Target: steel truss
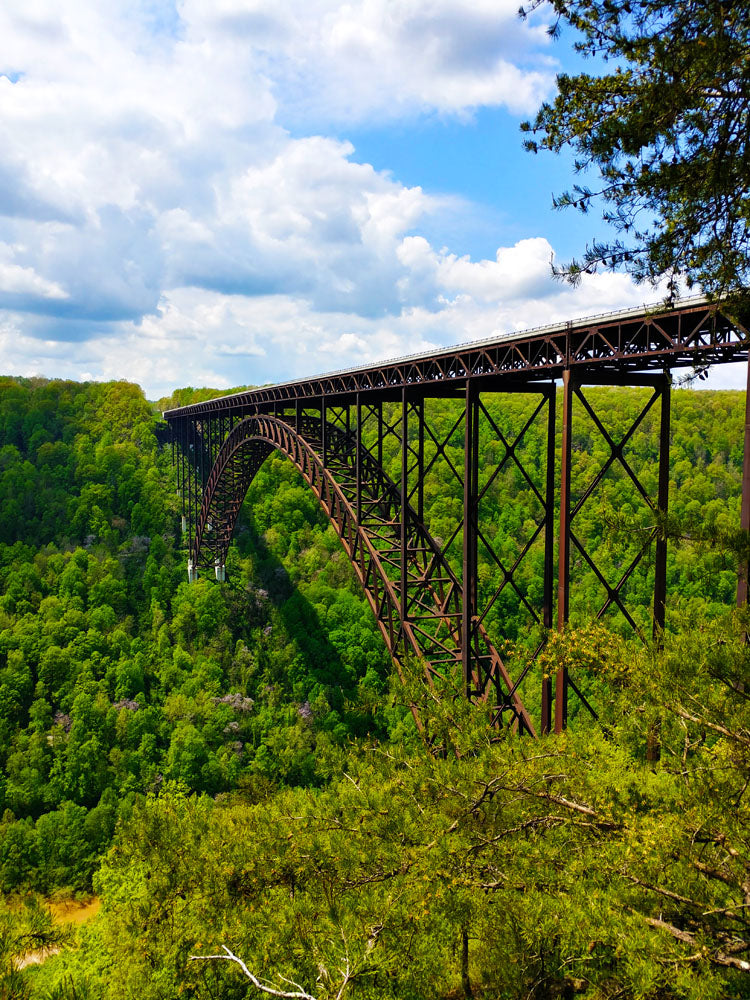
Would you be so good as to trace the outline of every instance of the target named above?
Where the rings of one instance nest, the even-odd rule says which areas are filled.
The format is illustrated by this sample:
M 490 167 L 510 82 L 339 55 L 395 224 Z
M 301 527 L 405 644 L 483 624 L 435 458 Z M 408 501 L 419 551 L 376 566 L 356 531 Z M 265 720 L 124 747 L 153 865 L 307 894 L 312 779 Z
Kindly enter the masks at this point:
M 727 315 L 719 304 L 695 300 L 681 307 L 672 309 L 633 310 L 572 322 L 418 356 L 247 391 L 184 407 L 164 414 L 169 421 L 175 415 L 193 416 L 257 406 L 265 409 L 277 404 L 294 405 L 296 401 L 351 396 L 357 392 L 378 394 L 402 387 L 462 385 L 467 378 L 560 379 L 565 369 L 625 375 L 651 370 L 746 360 L 749 336 L 746 318 Z
M 642 628 L 637 624 L 627 606 L 626 587 L 650 549 L 654 548 L 653 620 L 652 626 L 655 636 L 664 628 L 666 601 L 666 561 L 667 551 L 663 522 L 668 512 L 670 415 L 671 411 L 671 378 L 667 372 L 660 376 L 634 375 L 625 382 L 621 377 L 600 378 L 596 384 L 590 376 L 586 383 L 608 386 L 625 384 L 651 389 L 651 394 L 619 439 L 614 439 L 584 393 L 584 387 L 574 372 L 566 371 L 563 376 L 562 399 L 562 427 L 560 476 L 557 625 L 563 631 L 570 617 L 571 559 L 574 550 L 580 555 L 581 569 L 592 571 L 604 592 L 604 602 L 596 609 L 589 609 L 590 614 L 600 620 L 612 608 L 617 609 L 634 632 L 645 640 Z M 584 539 L 575 531 L 574 520 L 591 500 L 610 469 L 616 466 L 624 471 L 636 494 L 652 515 L 649 526 L 621 567 L 615 580 L 608 579 L 588 550 Z M 571 494 L 571 481 L 573 426 L 573 405 L 575 398 L 607 446 L 608 457 L 575 500 Z M 656 497 L 650 494 L 626 457 L 625 448 L 657 402 L 660 409 L 658 445 L 658 484 Z M 590 715 L 597 714 L 563 663 L 555 674 L 554 727 L 559 734 L 567 724 L 569 691 L 574 692 Z M 551 730 L 551 680 L 546 682 L 542 710 L 542 732 Z
M 404 432 L 415 409 L 405 398 L 396 417 L 379 407 L 358 408 L 360 418 L 352 431 L 349 425 L 350 412 L 324 406 L 325 417 L 303 413 L 246 417 L 230 431 L 219 450 L 207 480 L 192 539 L 191 556 L 194 565 L 222 567 L 241 505 L 252 478 L 274 448 L 290 458 L 315 493 L 339 536 L 365 592 L 391 655 L 398 662 L 411 653 L 422 661 L 429 680 L 451 675 L 456 664 L 462 664 L 467 692 L 477 699 L 491 700 L 498 720 L 509 719 L 520 730 L 534 734 L 534 727 L 501 658 L 477 620 L 468 622 L 474 657 L 465 657 L 466 617 L 461 584 L 439 544 L 429 534 L 412 502 L 419 491 L 408 484 L 421 478 L 417 461 L 419 453 Z M 402 474 L 399 483 L 389 477 L 382 465 L 382 442 L 395 435 L 402 458 Z M 364 444 L 364 430 L 374 418 L 381 432 L 373 449 Z
M 213 568 L 222 580 L 228 548 L 245 495 L 258 469 L 275 449 L 289 458 L 312 488 L 341 539 L 396 664 L 412 654 L 422 660 L 428 681 L 459 676 L 467 697 L 489 704 L 496 724 L 512 723 L 521 732 L 561 732 L 567 723 L 569 697 L 576 697 L 587 714 L 597 714 L 580 682 L 562 664 L 554 678 L 541 679 L 532 662 L 553 626 L 563 630 L 569 622 L 571 589 L 581 580 L 594 581 L 601 591 L 600 605 L 586 610 L 598 618 L 615 615 L 626 628 L 646 639 L 646 624 L 629 605 L 628 588 L 636 581 L 653 589 L 653 633 L 664 629 L 666 598 L 666 544 L 661 526 L 668 507 L 671 366 L 747 358 L 748 331 L 715 307 L 702 303 L 659 316 L 632 315 L 534 332 L 514 339 L 233 395 L 168 412 L 192 568 Z M 646 515 L 635 541 L 606 565 L 585 536 L 583 512 L 615 474 L 625 481 Z M 645 395 L 638 413 L 616 433 L 598 407 L 591 386 L 641 386 Z M 657 485 L 650 490 L 630 463 L 627 450 L 637 431 L 648 429 L 656 444 Z M 582 481 L 574 428 L 585 426 L 604 444 L 603 466 Z M 524 640 L 530 665 L 513 677 L 503 659 L 504 639 Z M 746 427 L 742 526 L 750 530 L 750 435 Z M 525 613 L 526 633 L 509 636 L 506 622 Z M 747 601 L 747 567 L 739 582 L 738 601 Z M 500 503 L 510 490 L 516 501 L 510 511 Z M 534 724 L 527 704 L 536 704 Z

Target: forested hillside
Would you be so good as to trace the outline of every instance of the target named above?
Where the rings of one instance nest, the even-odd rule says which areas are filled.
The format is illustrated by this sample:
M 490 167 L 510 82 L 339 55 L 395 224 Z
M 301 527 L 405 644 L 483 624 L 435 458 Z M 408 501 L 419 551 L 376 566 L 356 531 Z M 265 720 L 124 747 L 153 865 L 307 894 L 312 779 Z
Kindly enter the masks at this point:
M 405 687 L 393 679 L 382 641 L 333 531 L 289 462 L 272 456 L 251 487 L 228 562 L 228 583 L 187 583 L 177 492 L 158 414 L 132 384 L 84 384 L 0 379 L 0 888 L 6 896 L 0 919 L 0 995 L 69 998 L 239 997 L 257 994 L 237 962 L 192 958 L 229 948 L 283 995 L 374 998 L 747 997 L 750 846 L 745 789 L 750 785 L 747 620 L 730 613 L 736 582 L 735 557 L 719 543 L 737 540 L 743 394 L 678 391 L 673 402 L 670 589 L 674 596 L 664 650 L 630 641 L 615 616 L 592 626 L 598 583 L 583 572 L 575 589 L 572 631 L 549 644 L 541 669 L 567 659 L 596 694 L 602 725 L 581 724 L 563 738 L 534 742 L 487 730 L 484 712 L 467 705 L 452 689 L 425 691 L 414 663 Z M 627 477 L 614 468 L 580 524 L 603 565 L 616 570 L 646 515 L 633 506 Z M 102 899 L 102 914 L 38 968 L 18 969 L 18 958 L 61 937 L 32 895 L 94 890 Z M 487 531 L 509 554 L 533 512 L 513 470 L 495 480 Z M 625 426 L 644 401 L 639 391 L 597 390 L 590 397 L 612 427 Z M 602 443 L 582 418 L 575 429 L 576 491 L 606 458 Z M 628 447 L 629 460 L 651 488 L 655 485 L 654 416 L 650 414 Z M 499 604 L 491 626 L 519 641 L 515 656 L 525 656 L 523 611 L 511 598 Z M 435 535 L 450 516 L 454 487 L 447 478 L 425 497 L 426 517 Z M 494 412 L 503 429 L 523 421 L 525 402 L 513 396 Z M 647 623 L 649 576 L 634 576 L 628 599 Z M 525 461 L 539 473 L 544 440 L 529 435 Z M 417 732 L 406 706 L 417 702 L 429 744 Z M 480 579 L 489 592 L 496 569 L 484 560 Z M 483 441 L 488 467 L 498 458 L 489 434 Z M 436 419 L 447 435 L 454 420 L 449 407 Z M 529 587 L 538 568 L 532 551 L 525 573 Z M 194 392 L 181 389 L 169 405 L 188 403 Z
M 123 383 L 92 385 L 5 379 L 0 385 L 0 595 L 0 751 L 2 763 L 0 846 L 0 888 L 31 887 L 47 892 L 61 886 L 86 889 L 118 815 L 132 806 L 133 797 L 174 779 L 211 796 L 247 782 L 316 783 L 315 754 L 318 741 L 338 743 L 374 729 L 372 707 L 385 684 L 389 666 L 376 626 L 365 613 L 364 599 L 351 589 L 351 573 L 313 498 L 281 460 L 272 460 L 254 485 L 254 520 L 243 524 L 230 567 L 232 584 L 221 588 L 208 579 L 188 586 L 169 448 L 159 448 L 155 415 L 137 387 Z M 292 577 L 280 559 L 291 547 Z

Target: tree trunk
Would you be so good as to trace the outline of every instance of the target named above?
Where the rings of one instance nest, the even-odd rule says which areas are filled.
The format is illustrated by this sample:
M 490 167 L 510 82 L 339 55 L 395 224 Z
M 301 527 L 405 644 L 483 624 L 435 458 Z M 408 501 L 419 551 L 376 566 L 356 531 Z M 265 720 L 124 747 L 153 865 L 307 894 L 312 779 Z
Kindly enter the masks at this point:
M 465 997 L 470 1000 L 473 996 L 469 974 L 469 938 L 468 927 L 464 926 L 461 930 L 461 982 Z

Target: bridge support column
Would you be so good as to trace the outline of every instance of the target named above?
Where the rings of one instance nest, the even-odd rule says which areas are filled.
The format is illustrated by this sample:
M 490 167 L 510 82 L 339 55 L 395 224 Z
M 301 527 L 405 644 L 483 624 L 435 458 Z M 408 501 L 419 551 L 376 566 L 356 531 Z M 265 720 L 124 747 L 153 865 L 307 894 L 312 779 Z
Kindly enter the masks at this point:
M 383 404 L 382 399 L 379 399 L 376 404 L 377 434 L 376 446 L 377 462 L 378 466 L 382 468 L 383 464 L 383 439 L 384 435 L 383 408 Z
M 467 378 L 465 394 L 464 433 L 464 483 L 463 568 L 462 647 L 462 675 L 464 691 L 471 698 L 474 674 L 475 621 L 477 605 L 477 569 L 478 555 L 477 532 L 478 466 L 478 396 L 474 384 Z M 476 677 L 476 686 L 481 688 L 481 679 Z
M 196 427 L 195 420 L 190 419 L 187 423 L 186 432 L 186 459 L 188 467 L 187 472 L 187 506 L 189 538 L 192 543 L 197 511 L 197 493 L 198 459 L 196 451 Z
M 400 591 L 402 624 L 409 620 L 408 560 L 409 530 L 409 474 L 408 451 L 408 403 L 406 386 L 401 390 L 401 469 L 400 502 Z
M 356 493 L 356 511 L 357 525 L 362 526 L 362 440 L 361 436 L 362 426 L 362 406 L 359 391 L 356 395 L 356 442 L 355 463 Z
M 563 373 L 563 400 L 562 423 L 559 538 L 557 629 L 563 631 L 568 622 L 569 608 L 570 564 L 570 526 L 571 514 L 570 493 L 571 479 L 570 472 L 572 436 L 572 418 L 573 384 L 571 371 L 567 368 Z M 555 680 L 555 733 L 561 733 L 567 722 L 568 696 L 568 667 L 563 663 L 558 665 Z
M 321 399 L 320 408 L 321 432 L 321 445 L 322 457 L 324 466 L 327 465 L 328 456 L 327 439 L 327 411 L 326 399 L 324 395 Z
M 222 583 L 226 581 L 226 565 L 217 558 L 214 565 L 215 571 L 215 577 L 217 581 Z
M 181 532 L 184 536 L 187 532 L 187 519 L 184 513 L 181 517 Z
M 750 356 L 749 354 L 745 412 L 742 479 L 742 495 L 740 527 L 744 531 L 750 531 Z M 744 560 L 740 568 L 737 592 L 737 606 L 741 607 L 748 603 L 748 597 L 750 574 L 750 564 Z
M 671 410 L 671 377 L 667 371 L 663 377 L 661 389 L 660 440 L 659 449 L 659 477 L 657 507 L 658 516 L 665 520 L 668 513 L 670 448 Z M 667 588 L 667 550 L 666 525 L 662 524 L 658 528 L 655 553 L 655 579 L 654 583 L 653 630 L 654 637 L 658 640 L 663 632 L 665 624 Z
M 198 570 L 197 565 L 194 564 L 192 559 L 189 559 L 187 565 L 188 579 L 189 583 L 193 583 L 197 581 L 198 577 Z
M 554 615 L 554 520 L 556 496 L 555 491 L 556 447 L 556 386 L 553 382 L 548 393 L 546 472 L 545 483 L 545 532 L 543 622 L 545 629 L 552 630 Z M 541 719 L 541 734 L 545 735 L 551 733 L 552 723 L 553 689 L 551 675 L 542 678 Z

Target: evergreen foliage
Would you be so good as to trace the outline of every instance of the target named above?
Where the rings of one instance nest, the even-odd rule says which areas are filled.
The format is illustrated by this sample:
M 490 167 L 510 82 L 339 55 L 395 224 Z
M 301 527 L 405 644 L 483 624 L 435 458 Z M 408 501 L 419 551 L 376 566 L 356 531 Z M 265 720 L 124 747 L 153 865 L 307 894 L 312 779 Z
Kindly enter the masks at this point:
M 0 384 L 2 432 L 0 582 L 0 887 L 6 898 L 0 922 L 0 995 L 70 1000 L 245 997 L 256 993 L 234 962 L 194 959 L 230 948 L 256 976 L 289 993 L 291 979 L 313 997 L 670 998 L 748 997 L 748 924 L 748 657 L 746 617 L 725 611 L 734 599 L 736 556 L 711 547 L 717 535 L 737 542 L 743 401 L 741 393 L 674 393 L 669 586 L 676 594 L 662 651 L 627 640 L 616 617 L 591 625 L 601 585 L 578 564 L 571 630 L 550 642 L 535 671 L 552 671 L 565 659 L 603 715 L 599 726 L 576 724 L 564 738 L 533 742 L 497 732 L 451 688 L 425 690 L 412 663 L 405 688 L 394 681 L 379 633 L 332 529 L 289 462 L 272 455 L 254 481 L 230 553 L 226 586 L 207 579 L 187 584 L 170 452 L 160 446 L 160 424 L 137 387 L 4 379 Z M 623 472 L 612 467 L 577 528 L 609 572 L 626 559 L 632 533 L 649 525 Z M 102 897 L 102 912 L 58 955 L 19 969 L 38 940 L 54 949 L 60 934 L 28 892 L 92 891 Z M 514 470 L 496 477 L 486 518 L 493 544 L 509 554 L 533 511 L 533 499 Z M 574 421 L 575 491 L 581 492 L 608 452 L 581 411 Z M 586 393 L 616 437 L 643 405 L 643 392 L 602 389 Z M 441 470 L 425 501 L 428 524 L 437 535 L 455 516 L 457 483 Z M 628 445 L 628 458 L 649 488 L 656 485 L 651 414 Z M 513 640 L 520 669 L 528 652 L 528 624 L 518 604 L 508 600 L 491 623 Z M 529 403 L 512 394 L 487 403 L 505 433 L 524 423 Z M 633 578 L 628 601 L 648 623 L 650 577 Z M 523 443 L 531 474 L 540 472 L 546 448 L 541 427 Z M 449 401 L 433 419 L 445 436 L 457 417 Z M 482 430 L 483 464 L 498 461 L 497 442 Z M 534 552 L 520 581 L 531 588 L 540 565 Z M 483 560 L 481 586 L 490 588 L 496 568 Z M 423 737 L 405 706 L 418 702 Z
M 750 212 L 749 85 L 750 21 L 745 3 L 697 0 L 549 0 L 555 17 L 553 35 L 565 24 L 577 31 L 577 51 L 612 64 L 610 72 L 557 76 L 558 94 L 552 102 L 543 104 L 534 121 L 523 126 L 534 136 L 525 143 L 529 151 L 573 149 L 577 172 L 596 171 L 600 179 L 595 189 L 580 183 L 555 199 L 555 205 L 587 212 L 597 200 L 604 203 L 604 218 L 623 238 L 591 245 L 580 260 L 575 260 L 562 272 L 573 280 L 600 267 L 629 270 L 637 280 L 684 279 L 716 296 L 734 295 L 747 308 L 746 287 L 750 278 Z M 521 11 L 525 15 L 543 3 L 537 0 Z
M 429 695 L 415 670 L 406 690 L 393 690 L 397 701 L 415 699 L 433 740 L 430 754 L 415 733 L 348 752 L 331 748 L 323 765 L 330 779 L 320 789 L 286 788 L 254 803 L 237 794 L 217 802 L 172 784 L 137 804 L 120 828 L 95 882 L 105 908 L 83 940 L 88 972 L 103 997 L 162 999 L 184 993 L 200 998 L 256 995 L 235 965 L 192 957 L 218 954 L 227 946 L 265 985 L 314 997 L 423 998 L 470 996 L 493 998 L 737 998 L 750 996 L 747 897 L 750 851 L 747 801 L 749 709 L 737 681 L 748 678 L 746 616 L 670 640 L 664 653 L 638 651 L 610 635 L 604 660 L 588 647 L 591 636 L 572 636 L 591 669 L 603 669 L 613 685 L 602 728 L 534 742 L 489 731 L 484 715 L 449 688 Z M 46 964 L 43 980 L 72 974 L 82 961 L 80 951 Z M 661 724 L 661 763 L 653 764 L 646 751 L 656 716 Z

